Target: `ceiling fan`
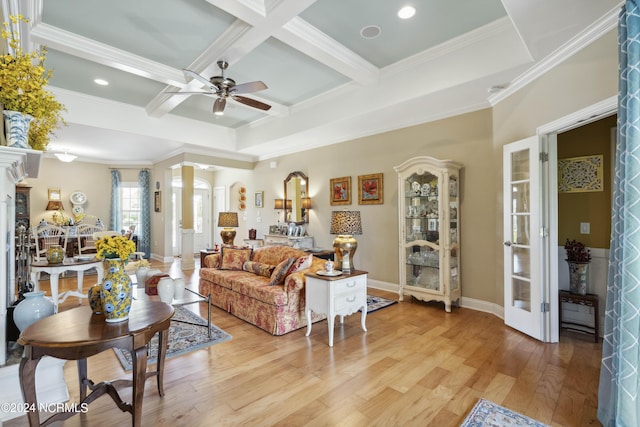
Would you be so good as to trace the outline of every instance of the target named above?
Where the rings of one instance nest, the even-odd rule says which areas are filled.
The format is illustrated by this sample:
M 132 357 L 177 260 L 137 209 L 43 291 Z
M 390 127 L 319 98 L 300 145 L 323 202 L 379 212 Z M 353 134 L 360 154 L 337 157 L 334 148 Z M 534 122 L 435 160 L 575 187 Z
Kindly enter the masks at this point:
M 239 94 L 251 93 L 267 89 L 267 86 L 261 81 L 257 81 L 240 84 L 238 84 L 231 78 L 225 77 L 224 72 L 228 67 L 229 64 L 223 60 L 218 60 L 217 64 L 221 71 L 221 75 L 212 77 L 208 79 L 193 71 L 186 69 L 183 70 L 185 76 L 189 76 L 203 83 L 208 89 L 208 91 L 189 92 L 168 92 L 166 93 L 185 94 L 193 94 L 216 95 L 217 97 L 213 106 L 213 113 L 217 115 L 222 115 L 225 107 L 227 98 L 230 98 L 245 105 L 265 111 L 269 110 L 271 106 L 260 101 L 242 96 Z

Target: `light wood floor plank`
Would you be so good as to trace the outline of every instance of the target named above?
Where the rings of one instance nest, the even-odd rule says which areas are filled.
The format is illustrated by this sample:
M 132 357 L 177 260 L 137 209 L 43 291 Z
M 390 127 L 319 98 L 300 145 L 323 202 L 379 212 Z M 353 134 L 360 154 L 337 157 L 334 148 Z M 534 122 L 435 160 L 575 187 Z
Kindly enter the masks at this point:
M 212 322 L 233 336 L 231 340 L 167 360 L 165 370 L 165 397 L 158 396 L 154 381 L 146 382 L 142 424 L 155 427 L 182 425 L 199 426 L 397 426 L 457 427 L 481 396 L 543 422 L 559 427 L 601 425 L 596 421 L 597 392 L 602 344 L 593 343 L 590 336 L 563 331 L 559 344 L 544 344 L 505 326 L 502 320 L 493 315 L 462 308 L 454 308 L 452 313 L 446 313 L 442 304 L 407 300 L 368 315 L 366 334 L 361 330 L 359 316 L 348 316 L 343 324 L 336 323 L 333 349 L 327 346 L 327 321 L 314 324 L 310 336 L 305 338 L 305 329 L 275 337 L 217 308 L 212 309 Z M 109 398 L 103 397 L 92 403 L 87 414 L 74 417 L 59 425 L 70 426 L 105 426 L 130 424 L 130 415 L 119 411 Z M 97 381 L 128 376 L 111 350 L 88 359 L 89 376 Z M 170 264 L 152 264 L 175 277 L 182 276 L 192 289 L 197 289 L 198 269 L 181 273 L 178 260 Z M 72 401 L 78 402 L 76 363 L 68 362 L 63 369 Z M 62 290 L 76 288 L 75 278 L 64 278 L 60 284 Z M 4 423 L 7 427 L 27 425 L 25 416 Z M 371 289 L 369 293 L 397 300 L 397 294 Z M 206 304 L 186 306 L 206 316 Z M 76 307 L 76 298 L 62 304 L 60 310 Z M 40 288 L 48 290 L 48 282 L 43 281 Z M 121 393 L 129 400 L 130 389 Z M 86 289 L 93 280 L 85 278 Z

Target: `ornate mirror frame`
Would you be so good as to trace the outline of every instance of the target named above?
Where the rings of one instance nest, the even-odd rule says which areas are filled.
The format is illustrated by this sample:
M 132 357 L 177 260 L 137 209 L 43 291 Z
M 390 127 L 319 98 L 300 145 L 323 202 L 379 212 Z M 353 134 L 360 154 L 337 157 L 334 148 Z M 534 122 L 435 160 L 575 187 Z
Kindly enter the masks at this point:
M 290 173 L 284 181 L 285 218 L 287 222 L 304 223 L 308 223 L 308 216 L 305 209 L 302 205 L 302 199 L 308 197 L 309 179 L 302 171 L 296 171 Z

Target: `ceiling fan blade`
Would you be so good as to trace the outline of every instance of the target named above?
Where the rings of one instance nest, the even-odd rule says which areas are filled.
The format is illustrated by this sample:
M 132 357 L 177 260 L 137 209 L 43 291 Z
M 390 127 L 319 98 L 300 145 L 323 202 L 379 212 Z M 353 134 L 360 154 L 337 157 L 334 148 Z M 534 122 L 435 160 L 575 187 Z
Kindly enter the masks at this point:
M 217 98 L 213 106 L 213 113 L 217 115 L 222 115 L 223 112 L 226 105 L 226 99 L 224 98 Z
M 241 96 L 237 96 L 235 95 L 231 97 L 236 101 L 249 106 L 266 111 L 270 109 L 272 107 L 269 105 L 253 99 Z
M 182 70 L 185 75 L 185 76 L 189 76 L 197 80 L 207 86 L 210 90 L 215 92 L 217 89 L 209 80 L 197 73 L 193 71 L 186 69 Z
M 266 84 L 261 81 L 256 81 L 235 85 L 233 88 L 234 93 L 238 94 L 258 92 L 264 90 L 268 88 Z
M 214 92 L 194 91 L 166 91 L 163 93 L 176 94 L 193 94 L 212 95 L 216 95 L 216 93 Z

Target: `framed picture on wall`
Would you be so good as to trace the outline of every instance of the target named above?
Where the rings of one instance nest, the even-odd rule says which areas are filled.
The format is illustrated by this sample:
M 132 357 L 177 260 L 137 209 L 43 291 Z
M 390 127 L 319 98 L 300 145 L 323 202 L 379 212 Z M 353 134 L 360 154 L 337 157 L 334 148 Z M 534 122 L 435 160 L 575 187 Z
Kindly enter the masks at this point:
M 255 207 L 262 208 L 264 207 L 264 203 L 263 200 L 264 196 L 264 192 L 262 191 L 257 191 L 259 192 L 255 192 Z
M 383 204 L 383 173 L 375 173 L 377 174 L 362 175 L 358 177 L 358 196 L 359 204 Z
M 351 177 L 342 177 L 338 178 L 334 178 L 330 179 L 330 205 L 347 205 L 351 204 Z
M 157 212 L 161 212 L 161 192 L 159 191 L 155 191 L 154 198 L 154 211 Z

